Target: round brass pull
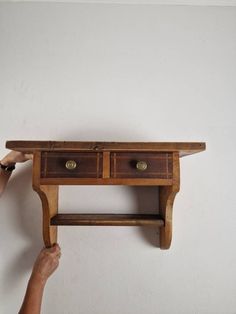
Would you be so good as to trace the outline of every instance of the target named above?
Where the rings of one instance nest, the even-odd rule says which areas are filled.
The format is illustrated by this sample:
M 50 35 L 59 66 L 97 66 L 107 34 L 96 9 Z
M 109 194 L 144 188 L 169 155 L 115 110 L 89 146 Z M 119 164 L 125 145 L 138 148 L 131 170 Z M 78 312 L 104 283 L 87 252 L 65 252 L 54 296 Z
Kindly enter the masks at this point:
M 73 160 L 68 160 L 65 165 L 65 166 L 68 170 L 72 170 L 76 168 L 77 165 L 75 161 Z
M 147 169 L 147 163 L 144 161 L 138 161 L 136 165 L 136 167 L 139 171 L 143 171 Z

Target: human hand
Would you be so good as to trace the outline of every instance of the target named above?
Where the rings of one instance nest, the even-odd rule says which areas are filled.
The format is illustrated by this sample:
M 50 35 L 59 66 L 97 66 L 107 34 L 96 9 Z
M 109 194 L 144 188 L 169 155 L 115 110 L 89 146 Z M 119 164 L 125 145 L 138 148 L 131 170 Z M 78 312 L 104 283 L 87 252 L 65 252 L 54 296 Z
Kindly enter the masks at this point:
M 21 152 L 16 151 L 12 151 L 6 155 L 1 161 L 1 164 L 7 166 L 11 166 L 13 164 L 20 162 L 24 162 L 28 160 L 33 159 L 33 154 L 25 154 Z
M 43 248 L 36 259 L 36 260 L 33 267 L 31 278 L 37 281 L 39 281 L 43 284 L 45 284 L 50 275 L 56 270 L 59 264 L 59 259 L 61 255 L 61 250 L 59 245 L 58 244 L 54 244 L 51 248 Z

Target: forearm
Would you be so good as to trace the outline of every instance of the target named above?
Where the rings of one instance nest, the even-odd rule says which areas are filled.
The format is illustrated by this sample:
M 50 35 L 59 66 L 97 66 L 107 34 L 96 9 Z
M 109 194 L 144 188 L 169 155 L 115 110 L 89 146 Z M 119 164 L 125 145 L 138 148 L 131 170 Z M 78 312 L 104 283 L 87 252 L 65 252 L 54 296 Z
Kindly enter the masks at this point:
M 14 159 L 10 158 L 10 154 L 9 154 L 4 157 L 4 158 L 0 160 L 0 196 L 2 195 L 9 180 L 12 172 L 15 168 L 15 163 Z
M 41 278 L 34 275 L 31 275 L 30 279 L 29 280 L 26 292 L 19 314 L 40 314 L 43 294 L 45 283 Z
M 4 158 L 0 160 L 0 185 L 0 196 L 2 195 L 4 191 L 9 179 L 11 175 L 12 170 L 14 170 L 16 162 L 24 162 L 28 160 L 33 158 L 33 155 L 29 154 L 24 154 L 21 152 L 11 151 L 11 152 L 7 154 Z
M 0 169 L 0 195 L 1 197 L 3 193 L 7 184 L 9 179 L 10 179 L 11 173 L 12 172 L 3 171 L 5 170 Z

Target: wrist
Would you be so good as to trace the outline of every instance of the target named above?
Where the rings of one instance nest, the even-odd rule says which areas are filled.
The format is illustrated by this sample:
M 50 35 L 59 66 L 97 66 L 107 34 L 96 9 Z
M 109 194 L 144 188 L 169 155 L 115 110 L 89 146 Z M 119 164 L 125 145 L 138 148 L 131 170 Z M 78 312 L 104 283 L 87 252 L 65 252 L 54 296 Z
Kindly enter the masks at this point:
M 46 283 L 47 279 L 43 277 L 40 273 L 34 272 L 32 272 L 32 273 L 29 280 L 29 284 L 35 286 L 39 287 L 44 288 L 44 287 Z
M 15 168 L 15 163 L 7 163 L 7 162 L 3 160 L 4 161 L 0 161 L 0 169 L 1 169 L 6 172 L 11 173 Z

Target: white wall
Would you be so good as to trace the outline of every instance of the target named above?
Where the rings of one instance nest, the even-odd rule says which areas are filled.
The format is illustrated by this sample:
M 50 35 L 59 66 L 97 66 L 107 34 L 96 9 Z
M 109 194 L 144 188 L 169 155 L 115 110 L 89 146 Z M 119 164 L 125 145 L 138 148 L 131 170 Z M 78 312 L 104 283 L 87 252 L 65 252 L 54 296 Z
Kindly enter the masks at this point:
M 208 151 L 181 159 L 181 190 L 176 199 L 174 210 L 174 235 L 171 249 L 165 252 L 155 247 L 158 242 L 157 231 L 126 227 L 60 227 L 58 240 L 62 248 L 61 264 L 58 270 L 48 282 L 44 296 L 43 313 L 55 314 L 236 314 L 236 254 L 235 250 L 236 224 L 234 181 L 236 151 L 235 136 L 236 66 L 236 8 L 138 5 L 29 4 L 1 4 L 0 6 L 0 82 L 1 156 L 8 152 L 4 147 L 6 140 L 21 139 L 143 141 L 206 141 Z M 0 236 L 1 313 L 16 313 L 19 308 L 34 259 L 42 245 L 40 200 L 31 187 L 31 165 L 19 165 L 1 202 Z M 150 210 L 156 207 L 156 190 L 141 189 L 145 196 L 140 205 L 139 189 L 119 187 L 63 187 L 61 191 L 60 212 L 80 211 L 133 212 L 143 209 Z

